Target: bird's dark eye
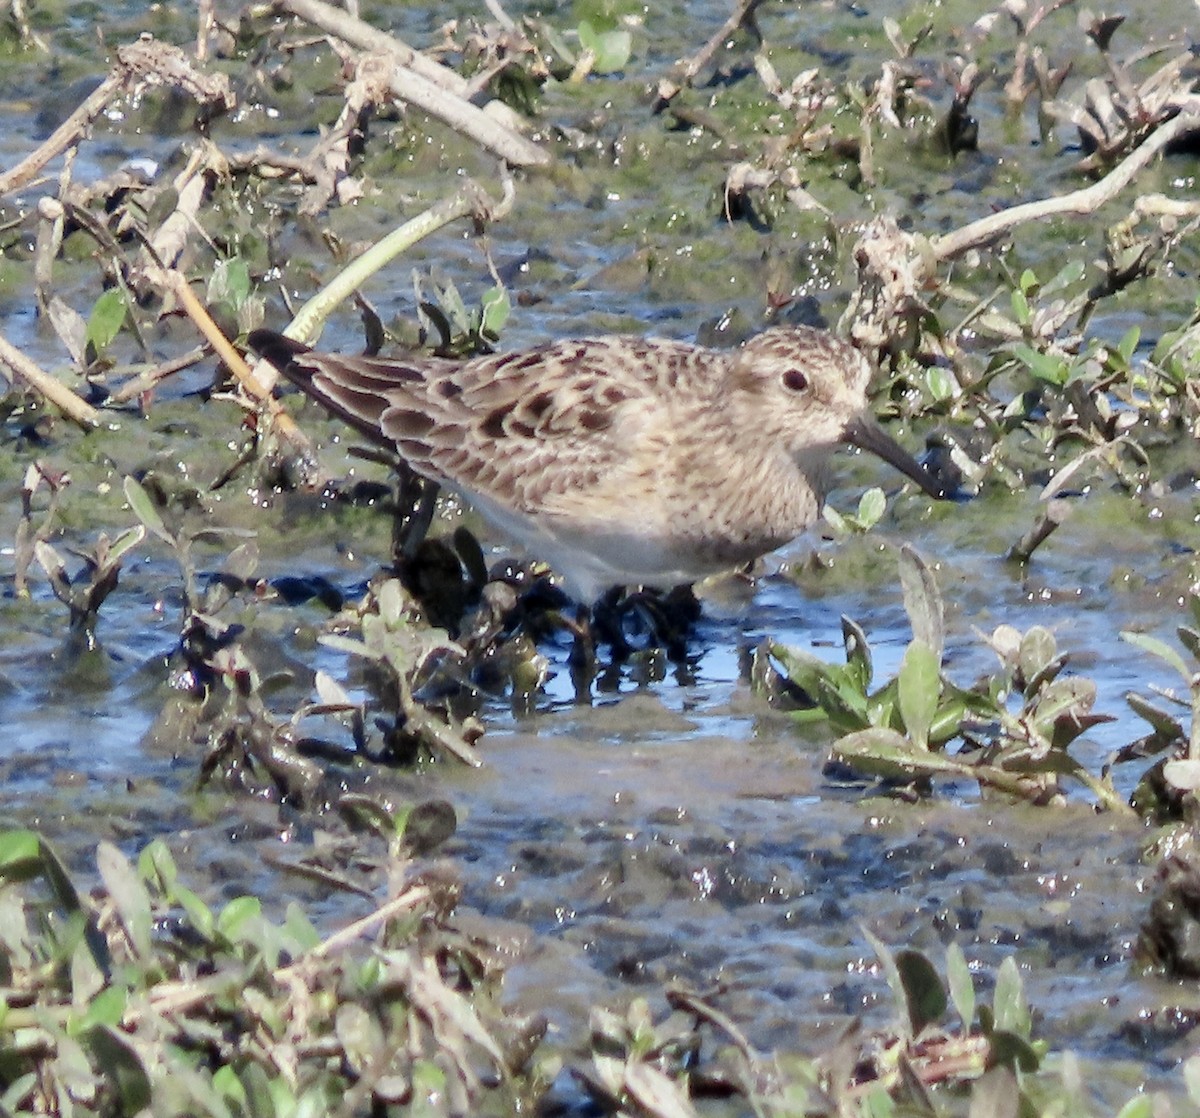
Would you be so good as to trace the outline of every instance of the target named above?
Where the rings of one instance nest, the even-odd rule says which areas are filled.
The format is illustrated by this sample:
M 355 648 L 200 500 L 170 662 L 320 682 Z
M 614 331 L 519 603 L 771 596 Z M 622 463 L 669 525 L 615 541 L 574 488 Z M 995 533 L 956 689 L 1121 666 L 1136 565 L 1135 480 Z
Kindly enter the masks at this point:
M 782 376 L 782 382 L 785 388 L 793 392 L 800 393 L 806 391 L 809 386 L 809 379 L 805 373 L 797 369 L 789 369 Z

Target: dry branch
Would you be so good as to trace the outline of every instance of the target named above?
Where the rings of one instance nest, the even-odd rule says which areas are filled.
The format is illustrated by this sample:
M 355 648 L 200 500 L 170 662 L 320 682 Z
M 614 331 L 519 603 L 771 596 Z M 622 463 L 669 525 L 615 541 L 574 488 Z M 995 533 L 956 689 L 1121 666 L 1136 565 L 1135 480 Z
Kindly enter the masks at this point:
M 670 78 L 665 78 L 659 83 L 656 109 L 661 110 L 685 86 L 690 85 L 697 75 L 708 63 L 728 38 L 741 28 L 747 26 L 753 28 L 754 13 L 763 0 L 740 0 L 734 11 L 726 21 L 692 57 L 676 64 L 675 70 Z
M 1110 201 L 1134 179 L 1136 175 L 1167 147 L 1181 136 L 1200 129 L 1200 97 L 1190 97 L 1188 111 L 1181 112 L 1165 123 L 1102 179 L 1086 188 L 1063 195 L 1014 206 L 969 224 L 949 234 L 931 239 L 933 255 L 939 262 L 953 259 L 967 251 L 990 243 L 1011 229 L 1026 222 L 1060 214 L 1091 214 Z
M 551 162 L 551 155 L 518 132 L 520 118 L 501 103 L 492 101 L 482 110 L 466 99 L 469 94 L 468 83 L 460 75 L 419 53 L 401 41 L 320 0 L 277 0 L 276 9 L 291 14 L 360 50 L 386 53 L 395 64 L 390 77 L 390 90 L 393 96 L 417 107 L 515 167 L 545 166 Z
M 100 421 L 99 413 L 50 374 L 44 371 L 23 353 L 0 335 L 0 364 L 10 369 L 14 375 L 58 408 L 65 416 L 86 429 L 97 427 Z
M 496 202 L 475 182 L 468 180 L 458 191 L 401 225 L 354 260 L 296 312 L 286 332 L 288 336 L 307 343 L 316 338 L 331 310 L 345 300 L 379 269 L 418 241 L 459 218 L 470 216 L 480 226 L 499 220 L 509 212 L 513 203 L 514 189 L 511 178 L 506 176 L 503 181 L 503 196 Z M 273 386 L 276 376 L 266 362 L 260 362 L 262 376 Z
M 198 103 L 227 111 L 235 102 L 228 79 L 222 74 L 206 75 L 196 71 L 183 52 L 175 47 L 144 36 L 137 42 L 117 48 L 117 63 L 110 74 L 46 141 L 16 167 L 0 176 L 0 195 L 19 189 L 33 180 L 49 162 L 82 140 L 93 122 L 118 95 L 133 93 L 145 85 L 169 85 L 188 92 Z

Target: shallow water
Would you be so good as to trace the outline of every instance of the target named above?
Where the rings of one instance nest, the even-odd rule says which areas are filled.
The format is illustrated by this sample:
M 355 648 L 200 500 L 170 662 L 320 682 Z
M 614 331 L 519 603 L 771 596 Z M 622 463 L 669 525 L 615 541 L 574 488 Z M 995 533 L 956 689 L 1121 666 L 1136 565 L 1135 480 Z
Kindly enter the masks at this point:
M 486 769 L 475 772 L 440 763 L 409 774 L 350 767 L 345 778 L 399 800 L 445 797 L 458 809 L 461 827 L 446 851 L 465 883 L 464 914 L 513 939 L 507 990 L 515 1005 L 547 1012 L 567 1045 L 583 1040 L 589 1006 L 659 993 L 672 979 L 709 989 L 760 1049 L 820 1051 L 857 1015 L 876 1025 L 893 1018 L 887 988 L 860 928 L 941 961 L 944 943 L 958 941 L 985 989 L 1005 956 L 1016 956 L 1041 1037 L 1099 1069 L 1093 1087 L 1102 1105 L 1122 1103 L 1139 1084 L 1180 1092 L 1175 1066 L 1189 1042 L 1154 1031 L 1143 1014 L 1164 1004 L 1200 1008 L 1196 988 L 1130 975 L 1131 948 L 1148 905 L 1144 826 L 1094 813 L 1080 793 L 1059 809 L 1034 809 L 983 798 L 974 786 L 940 785 L 931 801 L 912 805 L 836 784 L 822 772 L 830 735 L 771 710 L 747 684 L 747 657 L 768 636 L 840 659 L 842 614 L 861 622 L 871 640 L 877 681 L 895 673 L 909 638 L 894 556 L 909 541 L 935 569 L 947 606 L 946 672 L 963 687 L 997 665 L 979 636 L 1002 624 L 1052 628 L 1073 669 L 1097 681 L 1099 710 L 1114 719 L 1091 730 L 1073 751 L 1093 769 L 1147 729 L 1125 706 L 1124 692 L 1174 684 L 1166 669 L 1116 638 L 1127 627 L 1171 638 L 1200 542 L 1200 490 L 1180 462 L 1177 486 L 1132 500 L 1101 476 L 1076 500 L 1077 512 L 1024 569 L 1002 559 L 1036 514 L 1036 490 L 940 507 L 903 492 L 870 535 L 835 544 L 812 533 L 777 558 L 798 572 L 709 603 L 685 665 L 628 665 L 586 703 L 576 703 L 561 645 L 545 648 L 556 672 L 529 712 L 500 697 L 484 700 Z M 563 179 L 522 181 L 514 214 L 489 234 L 495 264 L 522 301 L 503 335 L 506 349 L 549 337 L 625 328 L 688 338 L 730 312 L 757 322 L 772 260 L 785 259 L 795 294 L 818 297 L 829 322 L 843 305 L 848 275 L 803 217 L 767 236 L 718 220 L 719 183 L 729 154 L 698 129 L 658 151 L 666 130 L 629 91 L 699 44 L 724 16 L 723 4 L 650 13 L 628 77 L 548 94 L 542 119 L 581 130 L 586 141 Z M 101 615 L 98 650 L 82 650 L 65 632 L 65 610 L 36 578 L 30 600 L 0 602 L 0 770 L 8 818 L 43 828 L 85 872 L 96 840 L 114 836 L 130 849 L 167 834 L 185 870 L 217 897 L 250 891 L 301 898 L 322 923 L 342 922 L 360 905 L 276 869 L 275 860 L 311 844 L 326 822 L 211 790 L 197 795 L 191 743 L 149 733 L 170 695 L 167 659 L 178 637 L 179 569 L 160 547 L 140 548 Z M 14 538 L 21 473 L 34 458 L 69 459 L 76 480 L 64 499 L 67 544 L 133 522 L 119 495 L 123 475 L 149 468 L 203 485 L 228 461 L 241 413 L 188 396 L 211 370 L 168 386 L 147 417 L 114 416 L 118 429 L 82 440 L 61 425 L 38 445 L 9 417 L 0 477 L 0 540 Z M 387 555 L 389 526 L 368 510 L 322 509 L 320 499 L 233 488 L 211 498 L 209 522 L 258 532 L 263 577 L 322 576 L 351 598 Z M 865 209 L 893 208 L 935 233 L 1012 200 L 1056 153 L 1029 151 L 1034 125 L 1024 116 L 1006 136 L 994 88 L 980 94 L 984 149 L 954 165 L 917 166 L 879 184 Z M 881 17 L 908 7 L 823 4 L 763 12 L 781 72 L 824 63 L 836 44 L 844 78 L 878 67 Z M 248 606 L 255 662 L 280 685 L 271 700 L 284 712 L 308 695 L 315 668 L 345 678 L 345 661 L 314 643 L 329 610 L 311 603 Z M 382 317 L 412 316 L 412 267 L 452 277 L 470 302 L 491 284 L 479 242 L 459 228 L 426 241 L 371 286 Z M 1168 298 L 1145 300 L 1091 327 L 1108 338 L 1137 323 L 1148 341 L 1177 323 L 1198 292 L 1190 279 Z M 6 289 L 0 302 L 0 329 L 41 361 L 64 360 L 22 291 Z M 306 294 L 328 261 L 275 213 L 284 285 Z M 1066 252 L 1098 252 L 1066 231 L 1020 240 L 1009 266 L 1056 270 Z M 377 237 L 396 216 L 386 193 L 329 217 L 345 241 Z M 176 141 L 120 132 L 78 168 L 96 174 L 133 155 L 164 158 Z M 882 466 L 843 456 L 834 504 L 849 511 L 866 485 L 894 485 Z M 1124 41 L 1177 32 L 1195 12 L 1169 3 L 1134 13 Z M 416 158 L 405 212 L 415 212 L 444 189 L 445 172 Z M 449 14 L 402 5 L 400 30 L 419 47 Z M 0 145 L 6 165 L 31 144 L 32 126 L 9 129 Z M 358 345 L 354 318 L 331 322 L 322 345 Z M 1183 159 L 1151 177 L 1195 179 L 1196 161 Z M 234 541 L 202 548 L 202 570 L 215 570 Z M 308 408 L 303 425 L 326 441 L 337 429 Z M 343 441 L 324 451 L 331 473 L 350 468 Z M 1179 248 L 1178 275 L 1195 276 L 1195 244 Z M 77 281 L 82 311 L 95 296 L 91 274 Z M 1073 13 L 1055 23 L 1056 41 L 1072 41 Z M 833 209 L 850 188 L 828 184 Z M 4 551 L 0 568 L 11 585 L 12 551 Z M 1138 772 L 1117 775 L 1127 794 Z

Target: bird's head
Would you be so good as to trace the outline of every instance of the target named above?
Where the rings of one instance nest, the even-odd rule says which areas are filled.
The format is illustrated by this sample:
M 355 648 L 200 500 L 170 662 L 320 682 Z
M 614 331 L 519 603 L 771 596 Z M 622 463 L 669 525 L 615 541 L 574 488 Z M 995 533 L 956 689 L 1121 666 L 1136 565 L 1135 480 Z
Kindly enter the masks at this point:
M 779 438 L 805 472 L 818 472 L 826 456 L 839 445 L 853 445 L 872 452 L 915 482 L 928 494 L 938 499 L 947 495 L 942 487 L 912 456 L 880 427 L 871 413 L 866 396 L 872 370 L 861 352 L 826 331 L 805 327 L 773 328 L 747 341 L 733 357 L 731 381 L 734 394 L 745 393 L 756 398 L 755 410 L 762 418 L 764 437 Z

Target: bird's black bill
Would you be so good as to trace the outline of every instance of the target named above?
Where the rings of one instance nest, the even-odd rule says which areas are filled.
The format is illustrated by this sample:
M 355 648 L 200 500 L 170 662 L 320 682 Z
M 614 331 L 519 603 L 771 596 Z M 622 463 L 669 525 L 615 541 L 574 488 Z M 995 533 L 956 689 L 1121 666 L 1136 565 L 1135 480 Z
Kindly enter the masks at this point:
M 846 429 L 844 436 L 846 442 L 872 453 L 891 465 L 920 486 L 924 492 L 936 499 L 946 499 L 950 495 L 939 481 L 925 469 L 898 443 L 894 440 L 869 416 L 860 416 L 851 422 Z

